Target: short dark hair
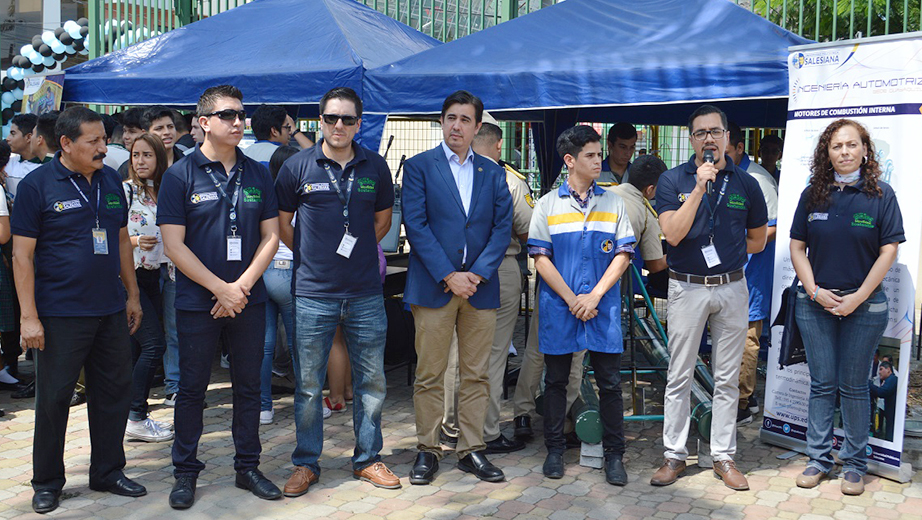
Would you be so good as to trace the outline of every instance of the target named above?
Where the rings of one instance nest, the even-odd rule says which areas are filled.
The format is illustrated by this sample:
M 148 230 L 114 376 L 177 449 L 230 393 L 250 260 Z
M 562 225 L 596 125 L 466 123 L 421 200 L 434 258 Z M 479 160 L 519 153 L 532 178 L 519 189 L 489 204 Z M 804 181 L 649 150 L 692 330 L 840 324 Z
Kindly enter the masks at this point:
M 632 162 L 629 171 L 628 182 L 639 190 L 642 191 L 651 185 L 656 185 L 659 179 L 660 175 L 668 169 L 666 165 L 660 158 L 653 155 L 642 155 Z
M 300 150 L 294 147 L 287 145 L 281 145 L 275 150 L 270 158 L 269 165 L 270 173 L 274 181 L 277 176 L 280 169 L 285 162 L 292 156 L 299 152 Z
M 363 113 L 363 107 L 362 100 L 354 90 L 348 87 L 337 87 L 328 91 L 321 99 L 319 105 L 320 114 L 324 114 L 327 102 L 332 99 L 340 99 L 350 101 L 354 104 L 356 111 L 356 116 L 361 118 Z
M 10 147 L 8 143 L 4 140 L 0 140 L 0 170 L 2 170 L 8 163 L 10 159 L 12 152 Z
M 230 85 L 220 85 L 206 89 L 200 97 L 196 107 L 196 115 L 203 116 L 212 113 L 218 100 L 222 98 L 233 98 L 243 102 L 243 94 L 237 87 Z
M 120 117 L 120 122 L 123 127 L 142 128 L 142 119 L 144 115 L 144 109 L 140 107 L 132 107 L 123 112 Z
M 475 119 L 477 123 L 481 123 L 484 109 L 482 101 L 476 96 L 465 90 L 459 90 L 449 95 L 444 101 L 441 110 L 440 119 L 443 118 L 450 107 L 456 104 L 467 105 L 473 105 L 475 109 Z
M 152 125 L 154 121 L 166 117 L 170 119 L 175 125 L 174 115 L 172 110 L 164 106 L 154 106 L 149 108 L 145 111 L 141 120 L 141 129 L 148 131 Z
M 33 133 L 38 118 L 36 115 L 31 113 L 17 114 L 10 121 L 12 125 L 16 125 L 19 130 L 24 134 L 28 134 Z
M 727 127 L 729 138 L 729 142 L 730 146 L 734 147 L 743 142 L 745 138 L 742 130 L 736 123 L 732 122 L 728 122 Z
M 178 111 L 174 109 L 172 110 L 174 125 L 178 133 L 182 134 L 189 133 L 191 126 L 191 115 L 187 114 L 183 114 Z
M 268 140 L 271 136 L 271 130 L 274 129 L 281 132 L 281 128 L 285 121 L 287 113 L 283 107 L 276 105 L 260 105 L 254 112 L 251 117 L 251 128 L 257 140 Z
M 783 140 L 778 136 L 774 134 L 767 134 L 761 138 L 760 147 L 766 145 L 766 144 L 778 146 L 779 149 L 783 149 Z
M 592 127 L 585 125 L 578 125 L 565 130 L 558 138 L 556 144 L 557 150 L 560 156 L 570 155 L 576 159 L 579 153 L 588 143 L 601 142 L 601 136 Z
M 50 151 L 58 151 L 60 148 L 60 142 L 56 137 L 56 124 L 61 112 L 54 110 L 39 115 L 36 124 L 35 133 L 43 138 Z
M 610 143 L 615 143 L 617 138 L 618 139 L 626 140 L 637 137 L 636 128 L 631 124 L 623 122 L 618 122 L 609 129 L 607 136 L 607 141 Z
M 503 133 L 500 127 L 491 123 L 483 123 L 480 129 L 473 140 L 476 142 L 483 142 L 489 144 L 495 144 L 503 138 Z
M 879 367 L 883 367 L 886 368 L 892 372 L 893 368 L 892 364 L 888 361 L 882 361 L 879 363 Z
M 106 134 L 107 140 L 111 138 L 115 128 L 118 124 L 116 120 L 111 115 L 107 114 L 100 114 L 102 118 Z
M 728 128 L 728 122 L 726 114 L 721 110 L 715 106 L 706 104 L 697 108 L 689 117 L 687 126 L 690 133 L 693 131 L 693 121 L 699 117 L 715 113 L 719 115 L 724 128 Z
M 111 135 L 109 138 L 112 143 L 124 144 L 123 141 L 123 137 L 124 127 L 118 123 L 113 130 Z
M 84 107 L 77 106 L 66 109 L 60 113 L 55 124 L 55 137 L 58 145 L 62 137 L 66 137 L 72 141 L 76 141 L 82 134 L 82 125 L 85 123 L 100 122 L 104 121 L 98 113 Z

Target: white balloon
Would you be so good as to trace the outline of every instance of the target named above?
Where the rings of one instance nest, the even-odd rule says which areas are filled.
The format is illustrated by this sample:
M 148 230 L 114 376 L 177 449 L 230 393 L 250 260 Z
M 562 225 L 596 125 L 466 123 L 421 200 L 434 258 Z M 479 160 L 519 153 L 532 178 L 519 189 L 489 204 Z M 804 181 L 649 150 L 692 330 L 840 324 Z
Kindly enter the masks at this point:
M 37 65 L 43 63 L 43 56 L 42 56 L 37 52 L 32 52 L 28 57 L 29 60 L 35 65 Z
M 24 76 L 23 69 L 17 67 L 13 67 L 8 70 L 8 76 L 17 81 L 22 80 Z
M 52 56 L 47 56 L 49 57 L 44 57 L 43 62 L 43 63 L 45 67 L 49 67 L 53 66 L 56 62 Z
M 8 136 L 11 130 L 10 129 L 10 123 L 6 123 L 8 124 L 2 126 L 2 135 L 4 139 Z
M 78 40 L 83 38 L 82 34 L 80 32 L 80 26 L 73 27 L 73 25 L 70 29 L 66 29 L 67 32 L 73 39 Z
M 44 43 L 50 46 L 52 46 L 54 42 L 58 41 L 53 32 L 51 31 L 46 31 L 42 33 L 41 38 Z
M 63 25 L 64 30 L 70 33 L 73 28 L 77 28 L 78 31 L 80 27 L 76 22 L 72 20 L 67 20 Z
M 85 48 L 80 51 L 79 50 L 79 54 L 84 55 L 88 55 L 89 53 L 88 49 Z
M 24 96 L 24 94 L 23 89 L 19 88 L 17 88 L 11 91 L 13 94 L 15 99 L 18 100 L 22 100 Z M 15 79 L 17 78 L 12 78 Z
M 28 57 L 30 53 L 35 50 L 31 44 L 27 44 L 23 46 L 22 46 L 20 50 L 20 55 L 27 57 Z
M 51 48 L 54 54 L 61 54 L 65 52 L 65 46 L 61 42 L 56 40 L 53 44 L 50 45 Z
M 74 49 L 72 45 L 67 45 L 69 46 L 65 46 L 65 52 L 70 55 L 76 54 L 76 49 Z

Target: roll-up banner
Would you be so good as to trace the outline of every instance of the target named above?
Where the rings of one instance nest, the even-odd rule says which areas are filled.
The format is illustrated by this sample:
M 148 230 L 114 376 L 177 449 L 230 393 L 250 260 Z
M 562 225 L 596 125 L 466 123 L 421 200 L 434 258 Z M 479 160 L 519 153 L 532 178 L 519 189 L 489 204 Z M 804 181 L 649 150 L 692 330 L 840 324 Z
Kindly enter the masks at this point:
M 910 480 L 911 466 L 901 461 L 914 316 L 914 306 L 922 229 L 922 182 L 919 153 L 922 148 L 922 32 L 907 35 L 880 37 L 792 47 L 788 63 L 790 88 L 779 197 L 777 239 L 772 307 L 772 318 L 778 314 L 783 288 L 791 284 L 794 276 L 789 247 L 791 222 L 801 193 L 809 182 L 809 167 L 820 133 L 833 121 L 840 118 L 855 119 L 867 128 L 875 145 L 882 170 L 882 179 L 893 187 L 901 207 L 906 240 L 899 248 L 898 258 L 882 283 L 889 300 L 889 323 L 878 349 L 878 358 L 890 355 L 899 381 L 892 438 L 888 438 L 882 403 L 872 399 L 871 437 L 867 448 L 870 472 L 902 482 Z M 779 368 L 780 327 L 774 327 L 769 353 L 761 440 L 797 451 L 804 451 L 810 390 L 809 369 L 807 363 Z M 844 440 L 838 409 L 835 416 L 834 453 Z M 868 374 L 871 382 L 878 374 Z

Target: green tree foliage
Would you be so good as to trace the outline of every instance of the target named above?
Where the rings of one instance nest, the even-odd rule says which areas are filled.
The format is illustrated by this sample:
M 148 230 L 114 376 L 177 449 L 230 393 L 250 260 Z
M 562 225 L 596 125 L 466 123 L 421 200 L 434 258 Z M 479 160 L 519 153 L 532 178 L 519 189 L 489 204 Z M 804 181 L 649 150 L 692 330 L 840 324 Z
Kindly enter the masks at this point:
M 752 0 L 752 11 L 785 28 L 815 41 L 830 41 L 862 36 L 866 37 L 915 31 L 920 30 L 920 8 L 922 0 Z M 741 5 L 746 6 L 744 2 L 737 0 Z

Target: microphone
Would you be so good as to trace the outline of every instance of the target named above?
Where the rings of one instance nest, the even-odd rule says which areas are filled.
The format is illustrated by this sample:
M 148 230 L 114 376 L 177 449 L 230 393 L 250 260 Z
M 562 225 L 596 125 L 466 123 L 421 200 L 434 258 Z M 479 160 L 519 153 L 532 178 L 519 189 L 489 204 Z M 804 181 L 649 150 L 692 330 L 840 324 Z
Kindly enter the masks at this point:
M 709 150 L 705 150 L 702 157 L 705 163 L 715 164 L 715 159 L 713 151 Z M 706 184 L 706 191 L 708 196 L 710 196 L 713 190 L 712 181 L 708 180 Z

